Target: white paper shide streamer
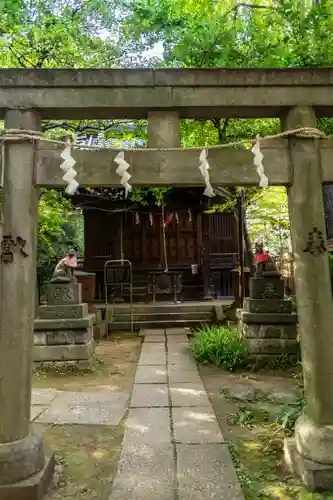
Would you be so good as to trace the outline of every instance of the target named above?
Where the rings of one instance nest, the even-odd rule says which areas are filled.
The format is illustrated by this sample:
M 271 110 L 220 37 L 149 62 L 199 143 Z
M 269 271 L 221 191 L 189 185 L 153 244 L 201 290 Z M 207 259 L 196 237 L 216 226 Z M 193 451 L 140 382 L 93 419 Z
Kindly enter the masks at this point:
M 201 153 L 200 152 L 199 163 L 199 169 L 204 180 L 206 187 L 203 194 L 206 196 L 211 198 L 215 196 L 215 194 L 210 182 L 209 169 L 209 165 L 207 157 L 208 155 L 207 149 L 203 149 Z
M 131 176 L 127 171 L 130 166 L 128 162 L 124 159 L 124 152 L 122 151 L 117 154 L 118 155 L 114 158 L 114 162 L 118 164 L 118 166 L 116 170 L 116 173 L 120 176 L 121 176 L 120 184 L 124 187 L 125 191 L 125 198 L 127 198 L 128 194 L 132 189 L 132 187 L 128 182 L 131 177 Z
M 259 135 L 257 135 L 256 138 L 256 142 L 253 147 L 251 151 L 253 153 L 254 157 L 254 164 L 257 168 L 257 172 L 260 180 L 259 181 L 259 186 L 263 188 L 268 186 L 268 179 L 266 175 L 265 176 L 264 166 L 262 162 L 263 158 L 264 158 L 262 152 L 261 154 Z
M 79 187 L 79 184 L 75 178 L 78 172 L 73 168 L 76 162 L 71 154 L 71 147 L 69 144 L 60 155 L 63 160 L 64 160 L 60 167 L 65 173 L 62 178 L 67 184 L 65 191 L 67 194 L 74 195 Z

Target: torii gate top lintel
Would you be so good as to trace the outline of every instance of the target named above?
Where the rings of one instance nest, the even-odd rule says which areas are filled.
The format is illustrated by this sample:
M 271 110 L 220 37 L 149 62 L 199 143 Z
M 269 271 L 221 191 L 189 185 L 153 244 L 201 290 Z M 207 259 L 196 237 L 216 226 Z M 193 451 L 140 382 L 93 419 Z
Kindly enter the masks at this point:
M 217 117 L 252 118 L 279 117 L 283 111 L 293 106 L 311 106 L 315 109 L 317 116 L 333 116 L 332 90 L 333 82 L 333 68 L 310 69 L 215 69 L 0 69 L 0 118 L 4 117 L 7 108 L 32 108 L 38 110 L 43 119 L 106 119 L 117 118 L 142 119 L 147 118 L 149 110 L 173 110 L 179 113 L 180 118 L 208 118 Z

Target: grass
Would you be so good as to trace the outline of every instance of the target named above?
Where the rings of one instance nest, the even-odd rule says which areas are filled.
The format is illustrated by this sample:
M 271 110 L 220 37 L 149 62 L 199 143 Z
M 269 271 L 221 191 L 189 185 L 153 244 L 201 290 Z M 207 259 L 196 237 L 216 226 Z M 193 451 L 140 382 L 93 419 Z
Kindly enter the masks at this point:
M 245 366 L 247 359 L 247 349 L 244 340 L 239 336 L 235 327 L 230 324 L 224 326 L 206 325 L 197 330 L 194 337 L 191 342 L 191 346 L 195 359 L 201 363 L 211 363 L 227 370 L 232 371 Z
M 234 371 L 240 369 L 245 369 L 255 371 L 261 370 L 263 368 L 268 368 L 272 370 L 293 368 L 298 365 L 300 356 L 297 354 L 282 354 L 269 360 L 262 361 L 258 362 L 249 357 L 245 340 L 238 332 L 236 326 L 230 322 L 225 325 L 203 325 L 194 332 L 194 336 L 191 343 L 192 352 L 197 362 L 202 363 L 210 363 L 229 371 Z
M 61 471 L 56 487 L 50 489 L 44 500 L 89 500 L 93 499 L 108 500 L 110 493 L 110 483 L 115 475 L 120 454 L 124 428 L 122 424 L 115 426 L 59 425 L 51 425 L 43 426 L 39 424 L 44 433 L 44 437 L 47 447 L 56 451 L 56 460 L 60 467 Z

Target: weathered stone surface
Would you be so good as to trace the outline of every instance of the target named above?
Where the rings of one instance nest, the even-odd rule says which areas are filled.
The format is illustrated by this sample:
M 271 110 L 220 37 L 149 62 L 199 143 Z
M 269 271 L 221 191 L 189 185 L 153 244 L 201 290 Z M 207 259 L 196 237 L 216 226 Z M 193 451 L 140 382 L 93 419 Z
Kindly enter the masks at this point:
M 138 408 L 130 409 L 128 417 L 125 425 L 126 427 L 125 433 L 123 441 L 123 445 L 128 442 L 139 446 L 143 443 L 171 443 L 171 436 L 170 415 L 169 408 L 163 408 Z
M 128 392 L 111 392 L 102 391 L 98 392 L 83 392 L 79 393 L 67 392 L 62 392 L 51 404 L 48 409 L 39 416 L 35 421 L 39 423 L 69 424 L 114 425 L 118 425 L 123 417 L 126 410 L 129 397 Z
M 39 333 L 34 333 L 34 345 L 40 345 L 40 346 L 48 344 L 47 343 L 47 336 L 45 332 L 41 332 Z
M 246 343 L 248 348 L 249 354 L 288 354 L 288 353 L 292 354 L 297 353 L 297 343 L 295 339 L 293 340 L 287 339 L 265 338 L 256 339 L 254 338 L 247 338 Z
M 133 388 L 132 397 L 130 403 L 130 408 L 155 407 L 169 407 L 168 392 L 168 388 L 166 384 L 134 384 Z
M 200 407 L 186 408 L 172 408 L 172 415 L 175 440 L 177 443 L 188 444 L 196 444 L 223 443 L 224 439 L 219 426 L 217 422 L 215 414 L 211 406 L 207 407 L 201 406 Z
M 173 351 L 175 352 L 168 352 L 168 364 L 173 366 L 182 367 L 183 369 L 192 370 L 196 369 L 196 364 L 193 358 L 190 354 L 185 354 L 177 352 Z
M 75 329 L 81 329 L 88 328 L 94 325 L 95 321 L 95 317 L 93 314 L 89 314 L 89 315 L 83 318 L 69 319 L 35 319 L 34 323 L 34 327 L 35 331 L 61 330 L 65 330 L 66 329 L 70 330 Z
M 37 417 L 38 417 L 45 411 L 47 410 L 47 406 L 33 405 L 31 406 L 30 419 L 32 423 Z
M 61 395 L 60 391 L 52 389 L 33 389 L 32 392 L 31 399 L 31 403 L 34 405 L 49 405 L 60 393 Z
M 90 359 L 95 351 L 95 343 L 92 339 L 91 341 L 85 344 L 59 345 L 37 346 L 36 344 L 33 348 L 33 362 L 58 361 L 70 361 Z
M 89 327 L 88 329 L 76 330 L 53 330 L 45 332 L 46 334 L 46 339 L 47 345 L 56 345 L 79 344 L 85 344 L 93 339 L 93 327 Z
M 313 492 L 329 491 L 333 490 L 333 464 L 325 464 L 312 461 L 300 455 L 297 450 L 295 438 L 286 438 L 284 444 L 284 456 L 285 462 L 290 472 L 296 476 L 300 477 L 303 482 L 308 489 Z
M 93 330 L 93 336 L 96 341 L 106 337 L 107 333 L 107 327 L 106 322 L 103 321 L 98 324 L 94 325 Z
M 202 383 L 170 383 L 170 390 L 172 406 L 175 407 L 190 407 L 203 406 L 210 407 L 210 402 Z
M 247 297 L 244 300 L 243 307 L 244 311 L 252 313 L 292 313 L 292 301 L 288 299 L 282 300 L 284 299 L 255 299 Z
M 153 384 L 157 383 L 162 384 L 167 384 L 167 374 L 166 365 L 162 365 L 160 366 L 156 365 L 152 366 L 143 365 L 139 365 L 137 368 L 135 378 L 135 384 Z
M 83 304 L 63 305 L 45 305 L 37 307 L 36 314 L 36 318 L 41 319 L 70 319 L 83 318 L 88 316 L 88 305 L 84 303 Z
M 167 336 L 172 335 L 187 335 L 189 332 L 189 330 L 183 327 L 176 328 L 176 327 L 174 328 L 167 328 L 166 330 L 166 334 Z
M 154 111 L 156 110 L 148 112 L 148 148 L 180 147 L 180 121 L 178 111 Z
M 3 235 L 8 235 L 15 245 L 12 249 L 12 262 L 5 262 L 6 254 L 0 261 L 0 274 L 1 278 L 0 295 L 0 435 L 0 442 L 19 447 L 19 443 L 26 443 L 25 439 L 29 435 L 31 384 L 31 348 L 33 333 L 33 320 L 35 312 L 36 280 L 36 247 L 38 192 L 35 187 L 36 163 L 36 153 L 35 144 L 29 139 L 19 141 L 7 141 L 4 147 L 6 154 L 4 182 L 3 189 L 4 197 L 2 205 Z M 14 109 L 7 109 L 4 128 L 11 129 L 40 130 L 40 115 L 31 109 Z M 28 469 L 22 461 L 22 474 Z M 2 481 L 3 469 L 0 473 L 0 484 Z M 36 461 L 32 457 L 32 467 Z M 14 470 L 8 474 L 15 476 Z M 9 460 L 7 467 L 11 467 Z
M 271 277 L 267 278 L 263 277 L 257 278 L 250 278 L 249 283 L 249 297 L 257 299 L 284 299 L 284 282 L 281 278 L 277 276 L 278 277 Z
M 160 335 L 150 334 L 151 335 L 146 335 L 144 341 L 146 343 L 158 343 L 163 342 L 165 341 L 165 337 L 164 335 Z
M 149 443 L 137 445 L 137 443 L 124 443 L 118 467 L 118 471 L 116 476 L 112 485 L 112 492 L 108 500 L 170 500 L 174 498 L 174 474 L 173 445 L 166 443 Z
M 168 370 L 168 378 L 170 383 L 176 383 L 180 382 L 185 383 L 201 383 L 201 378 L 197 369 L 194 365 L 192 369 L 188 367 L 184 367 L 177 365 L 169 365 Z
M 289 138 L 290 156 L 293 169 L 293 183 L 288 189 L 289 212 L 291 220 L 292 245 L 294 254 L 296 292 L 302 355 L 302 360 L 306 405 L 306 413 L 314 425 L 300 425 L 301 418 L 295 424 L 295 437 L 297 450 L 301 455 L 316 461 L 315 455 L 319 453 L 323 459 L 319 460 L 323 465 L 332 464 L 333 446 L 332 424 L 333 420 L 333 348 L 332 339 L 333 309 L 331 279 L 327 254 L 327 243 L 324 212 L 322 178 L 322 160 L 319 148 L 320 141 L 301 138 Z M 313 108 L 303 107 L 290 109 L 284 124 L 286 128 L 295 127 L 317 127 L 316 113 Z M 314 449 L 309 455 L 305 451 L 311 443 Z
M 82 304 L 82 287 L 81 283 L 74 283 L 67 283 L 63 284 L 57 283 L 52 283 L 48 285 L 47 296 L 47 301 L 49 305 L 63 305 Z
M 273 325 L 265 324 L 259 325 L 261 324 L 239 322 L 239 329 L 246 338 L 253 339 L 267 338 L 276 339 L 296 339 L 297 335 L 297 324 L 277 324 Z
M 44 452 L 42 435 L 36 429 L 32 429 L 26 437 L 18 441 L 0 444 L 0 485 L 9 484 L 25 479 L 37 473 L 43 468 L 44 462 Z
M 42 500 L 52 479 L 55 466 L 54 455 L 46 456 L 44 460 L 44 465 L 40 471 L 32 476 L 24 480 L 15 482 L 10 484 L 0 485 L 0 500 Z
M 163 328 L 159 328 L 157 329 L 144 329 L 140 330 L 140 335 L 144 336 L 159 335 L 163 335 L 164 337 L 165 331 Z
M 204 499 L 229 500 L 245 500 L 233 466 L 227 445 L 221 444 L 213 444 L 187 445 L 177 444 L 177 458 L 179 491 L 178 500 L 200 500 Z
M 252 313 L 241 310 L 237 310 L 237 315 L 240 320 L 246 323 L 269 324 L 293 324 L 297 323 L 297 318 L 298 320 L 297 314 L 293 313 L 289 314 L 269 313 Z
M 147 352 L 149 351 L 142 352 L 138 363 L 139 366 L 144 365 L 152 366 L 154 365 L 158 365 L 158 366 L 167 364 L 166 363 L 166 355 L 165 351 L 159 351 L 155 352 L 153 351 Z
M 280 70 L 262 69 L 256 71 L 247 69 L 240 70 L 226 69 L 195 70 L 194 69 L 161 69 L 61 70 L 35 70 L 22 74 L 22 70 L 2 70 L 0 77 L 0 113 L 1 119 L 6 108 L 16 106 L 26 108 L 28 105 L 40 111 L 44 119 L 107 119 L 111 116 L 124 119 L 129 117 L 147 119 L 147 110 L 179 110 L 181 118 L 213 118 L 217 113 L 221 118 L 231 116 L 241 118 L 279 117 L 282 110 L 295 105 L 314 106 L 319 109 L 320 116 L 330 116 L 332 109 L 329 92 L 332 78 L 330 68 L 321 72 L 311 69 L 311 73 L 305 69 Z
M 185 335 L 180 334 L 178 335 L 170 334 L 172 335 L 167 335 L 167 341 L 168 345 L 175 343 L 181 342 L 184 343 L 188 343 L 189 340 L 187 335 L 183 334 Z

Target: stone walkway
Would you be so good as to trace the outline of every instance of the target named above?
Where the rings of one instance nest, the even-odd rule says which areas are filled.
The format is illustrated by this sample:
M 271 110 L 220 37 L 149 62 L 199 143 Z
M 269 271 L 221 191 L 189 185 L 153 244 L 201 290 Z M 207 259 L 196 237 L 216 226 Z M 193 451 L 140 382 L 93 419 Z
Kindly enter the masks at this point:
M 212 407 L 191 354 L 185 329 L 172 329 L 165 332 L 161 330 L 147 331 L 136 373 L 118 470 L 112 486 L 111 500 L 244 500 L 226 443 L 220 430 Z

